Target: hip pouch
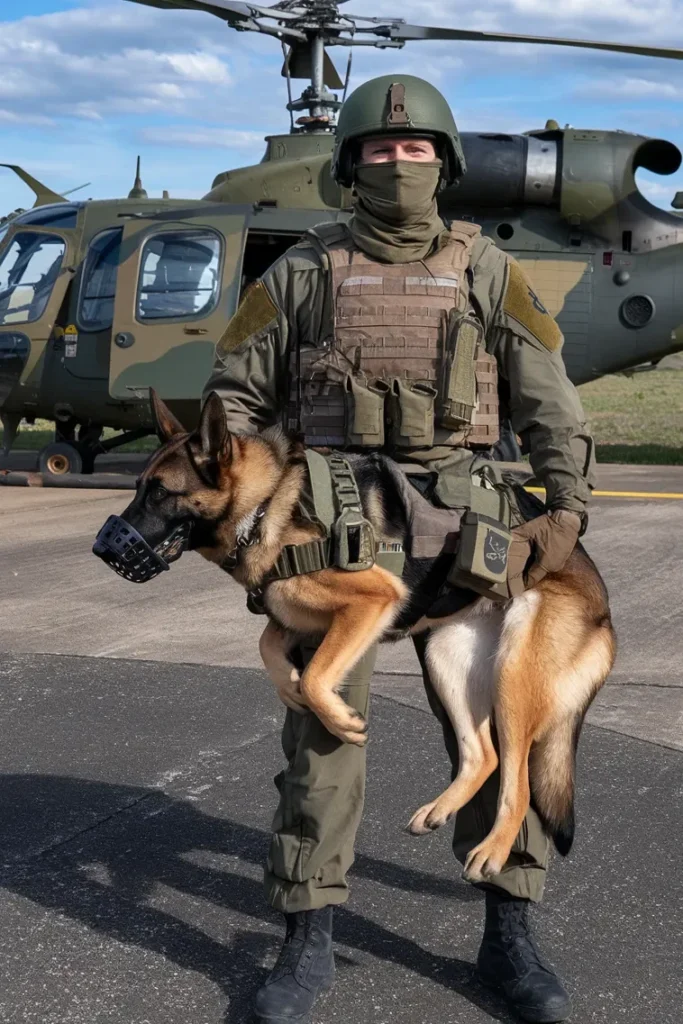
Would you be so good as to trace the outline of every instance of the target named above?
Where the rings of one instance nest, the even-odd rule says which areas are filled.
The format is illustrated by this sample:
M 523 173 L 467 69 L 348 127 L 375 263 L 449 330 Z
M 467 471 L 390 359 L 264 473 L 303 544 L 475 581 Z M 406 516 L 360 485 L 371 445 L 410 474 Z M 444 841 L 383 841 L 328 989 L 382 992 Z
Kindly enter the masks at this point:
M 490 584 L 503 584 L 507 581 L 508 556 L 512 538 L 510 530 L 500 521 L 478 513 L 467 511 L 461 521 L 459 544 L 454 563 L 448 577 L 448 582 L 455 586 L 463 586 L 465 580 L 470 589 L 472 577 Z
M 381 380 L 367 381 L 349 374 L 346 378 L 344 388 L 345 414 L 345 436 L 347 445 L 354 447 L 382 447 L 385 442 L 384 415 L 385 398 L 389 389 L 387 384 Z
M 456 555 L 447 578 L 448 584 L 453 587 L 468 589 L 493 600 L 505 601 L 509 599 L 507 583 L 509 553 L 512 540 L 511 526 L 512 512 L 509 497 L 503 488 L 497 484 L 497 474 L 490 463 L 486 462 L 474 471 L 469 482 L 469 495 L 464 502 L 468 507 L 462 517 Z M 482 485 L 474 484 L 477 477 L 481 479 Z
M 461 430 L 473 423 L 478 404 L 478 393 L 476 375 L 476 365 L 478 353 L 483 344 L 484 334 L 482 325 L 474 317 L 464 316 L 456 311 L 452 311 L 449 317 L 443 366 L 440 383 L 437 413 L 439 424 L 447 429 Z
M 393 445 L 399 448 L 430 447 L 434 444 L 435 424 L 435 404 L 437 397 L 437 390 L 426 381 L 410 381 L 396 377 L 392 382 L 389 402 L 390 410 L 390 439 Z

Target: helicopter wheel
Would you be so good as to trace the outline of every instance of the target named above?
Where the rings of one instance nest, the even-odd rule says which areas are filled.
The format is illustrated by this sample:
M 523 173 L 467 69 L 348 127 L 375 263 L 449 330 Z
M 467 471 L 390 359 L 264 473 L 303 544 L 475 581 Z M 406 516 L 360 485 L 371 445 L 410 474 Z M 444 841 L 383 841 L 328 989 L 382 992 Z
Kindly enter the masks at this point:
M 67 442 L 60 441 L 49 444 L 40 451 L 38 459 L 40 472 L 54 476 L 64 476 L 69 474 L 92 473 L 94 466 L 94 455 L 86 448 Z

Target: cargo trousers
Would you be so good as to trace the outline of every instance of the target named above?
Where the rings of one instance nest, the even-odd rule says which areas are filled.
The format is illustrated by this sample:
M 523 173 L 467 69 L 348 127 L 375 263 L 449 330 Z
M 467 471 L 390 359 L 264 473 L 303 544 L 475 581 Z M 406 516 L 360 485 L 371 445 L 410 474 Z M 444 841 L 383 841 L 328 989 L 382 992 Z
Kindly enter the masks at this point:
M 280 798 L 273 822 L 273 833 L 265 870 L 266 899 L 276 910 L 291 913 L 345 903 L 349 893 L 347 874 L 353 863 L 355 836 L 361 820 L 365 795 L 366 749 L 343 743 L 331 735 L 311 712 L 301 715 L 288 709 L 281 740 L 288 766 L 275 779 Z M 539 903 L 543 894 L 549 851 L 547 838 L 535 810 L 530 808 L 503 871 L 490 884 L 512 895 Z M 463 864 L 469 852 L 490 832 L 496 816 L 499 781 L 499 771 L 495 772 L 471 801 L 456 815 L 453 845 L 454 856 Z M 340 692 L 352 707 L 368 717 L 371 679 L 378 650 L 372 648 L 348 675 Z M 424 659 L 425 638 L 417 637 L 414 641 L 430 706 L 442 726 L 446 748 L 452 765 L 452 778 L 457 773 L 458 749 L 456 736 L 446 713 L 430 683 Z M 315 648 L 301 649 L 303 665 L 311 658 Z

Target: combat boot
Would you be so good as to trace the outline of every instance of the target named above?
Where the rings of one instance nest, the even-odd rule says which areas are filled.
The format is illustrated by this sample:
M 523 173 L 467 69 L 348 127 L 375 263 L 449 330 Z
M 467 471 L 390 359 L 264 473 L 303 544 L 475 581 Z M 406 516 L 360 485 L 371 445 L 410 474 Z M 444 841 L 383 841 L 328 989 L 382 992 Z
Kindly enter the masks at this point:
M 502 993 L 512 1009 L 525 1021 L 535 1024 L 553 1024 L 566 1020 L 571 1010 L 570 999 L 562 984 L 550 966 L 544 962 L 531 935 L 528 917 L 529 901 L 515 898 L 501 891 L 486 891 L 486 919 L 484 935 L 477 959 L 477 975 L 486 986 Z
M 284 943 L 276 964 L 255 998 L 255 1012 L 258 1019 L 269 1024 L 287 1024 L 304 1021 L 320 993 L 332 987 L 335 975 L 335 969 L 332 945 L 332 924 L 333 906 L 328 906 L 321 909 L 285 914 L 286 932 Z

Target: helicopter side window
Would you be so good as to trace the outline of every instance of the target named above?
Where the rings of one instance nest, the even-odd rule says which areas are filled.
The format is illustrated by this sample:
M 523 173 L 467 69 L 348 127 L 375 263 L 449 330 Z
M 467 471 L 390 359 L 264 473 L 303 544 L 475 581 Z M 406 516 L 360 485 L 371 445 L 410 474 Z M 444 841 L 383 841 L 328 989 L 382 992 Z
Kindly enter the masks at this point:
M 66 247 L 64 241 L 57 236 L 26 232 L 19 232 L 14 237 L 0 258 L 0 325 L 33 322 L 42 316 L 59 273 Z
M 53 204 L 25 212 L 17 217 L 15 223 L 22 224 L 38 225 L 71 229 L 76 227 L 79 209 L 84 204 L 78 203 L 65 203 L 61 204 Z
M 87 257 L 80 294 L 78 317 L 79 324 L 84 330 L 93 331 L 105 330 L 112 327 L 117 273 L 119 260 L 122 229 L 111 229 L 103 232 L 93 239 Z
M 215 308 L 220 289 L 221 238 L 210 231 L 184 231 L 180 232 L 166 232 L 149 239 L 143 248 L 137 302 L 137 320 L 189 318 L 197 319 L 205 316 Z

